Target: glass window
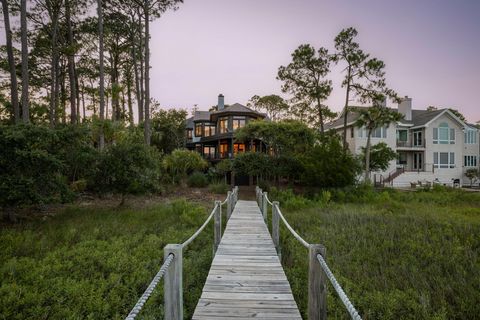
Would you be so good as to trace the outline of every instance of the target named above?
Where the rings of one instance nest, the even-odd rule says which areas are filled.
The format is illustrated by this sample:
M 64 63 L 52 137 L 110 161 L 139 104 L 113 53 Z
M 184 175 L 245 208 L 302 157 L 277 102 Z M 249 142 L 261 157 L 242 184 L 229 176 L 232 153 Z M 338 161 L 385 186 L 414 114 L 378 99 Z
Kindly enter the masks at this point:
M 187 133 L 186 131 L 187 135 L 187 139 L 192 139 L 193 132 L 192 131 L 194 130 L 190 129 L 187 129 Z
M 465 132 L 464 137 L 465 135 L 465 144 L 476 144 L 477 142 L 477 131 L 475 130 L 467 129 Z
M 228 158 L 228 143 L 221 143 L 220 146 L 219 152 L 220 158 Z
M 413 138 L 414 136 L 413 142 L 414 146 L 423 146 L 423 132 L 421 131 L 414 131 L 413 134 Z
M 397 130 L 397 140 L 404 142 L 408 141 L 408 131 L 406 130 Z
M 197 137 L 201 137 L 203 136 L 202 127 L 202 123 L 196 123 L 195 126 L 195 136 Z
M 381 127 L 374 129 L 372 133 L 372 138 L 385 138 L 387 137 L 386 132 L 386 127 Z
M 407 154 L 404 152 L 399 152 L 397 155 L 397 165 L 407 165 Z
M 472 155 L 467 155 L 469 156 L 464 156 L 464 166 L 469 167 L 476 167 L 477 165 L 477 157 Z
M 454 144 L 455 142 L 455 129 L 453 128 L 449 128 L 447 123 L 441 123 L 438 128 L 433 128 L 433 143 L 436 144 Z
M 234 155 L 237 155 L 239 153 L 245 152 L 245 144 L 241 143 L 235 143 L 234 146 Z
M 233 117 L 233 126 L 232 126 L 234 131 L 245 126 L 245 121 L 246 123 L 245 117 Z
M 216 126 L 213 124 L 206 124 L 204 128 L 204 136 L 207 137 L 212 136 L 216 134 Z
M 354 138 L 354 129 L 352 126 L 350 131 L 351 131 L 350 137 L 351 135 L 351 138 Z
M 215 159 L 216 147 L 212 146 L 204 146 L 203 150 L 203 154 L 205 158 L 210 159 Z
M 434 168 L 455 168 L 455 157 L 454 153 L 444 152 L 434 152 Z
M 362 128 L 358 128 L 357 130 L 357 134 L 359 138 L 363 138 L 363 130 L 364 132 L 363 126 Z
M 224 117 L 219 119 L 219 133 L 227 133 L 228 131 L 228 118 L 226 117 Z

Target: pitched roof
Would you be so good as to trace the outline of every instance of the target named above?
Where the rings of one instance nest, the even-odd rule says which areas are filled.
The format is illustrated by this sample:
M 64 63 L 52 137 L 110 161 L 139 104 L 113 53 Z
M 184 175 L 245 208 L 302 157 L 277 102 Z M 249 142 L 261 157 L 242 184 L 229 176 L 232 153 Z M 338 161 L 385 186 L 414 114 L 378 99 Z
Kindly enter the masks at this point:
M 193 129 L 194 127 L 194 123 L 193 121 L 194 117 L 189 117 L 191 118 L 186 119 L 186 128 L 189 129 Z
M 253 113 L 261 115 L 265 115 L 265 114 L 258 112 L 250 108 L 238 103 L 234 103 L 236 104 L 230 105 L 221 110 L 215 111 L 211 113 L 214 114 L 218 114 L 230 112 L 245 113 Z
M 199 121 L 209 121 L 210 119 L 210 112 L 208 111 L 195 111 L 193 119 L 194 122 Z
M 420 110 L 412 109 L 412 120 L 408 120 L 402 119 L 400 122 L 403 124 L 407 124 L 411 125 L 415 127 L 425 125 L 439 115 L 448 109 L 428 110 Z M 354 109 L 366 109 L 369 107 L 351 107 L 350 111 L 347 117 L 347 123 L 350 124 L 354 122 L 359 118 L 360 114 Z M 326 130 L 327 130 L 339 127 L 343 127 L 344 121 L 343 115 L 337 119 L 324 125 Z M 389 108 L 390 110 L 398 112 L 398 109 L 394 108 Z

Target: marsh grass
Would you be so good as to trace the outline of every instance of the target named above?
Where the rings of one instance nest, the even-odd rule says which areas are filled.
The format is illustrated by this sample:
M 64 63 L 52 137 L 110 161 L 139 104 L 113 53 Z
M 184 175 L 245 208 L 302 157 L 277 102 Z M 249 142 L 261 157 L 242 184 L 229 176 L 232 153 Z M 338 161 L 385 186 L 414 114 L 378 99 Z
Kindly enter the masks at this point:
M 88 209 L 72 206 L 60 214 L 44 221 L 36 220 L 12 227 L 0 228 L 0 319 L 123 319 L 134 305 L 160 267 L 163 261 L 163 247 L 169 243 L 180 243 L 186 239 L 202 224 L 208 213 L 203 206 L 189 204 L 184 199 L 141 209 Z M 210 225 L 184 252 L 184 293 L 186 319 L 190 318 L 198 300 L 212 260 L 212 229 Z M 138 319 L 163 319 L 163 280 L 144 308 Z
M 367 188 L 363 190 L 331 191 L 335 202 L 320 201 L 323 196 L 313 195 L 308 199 L 281 191 L 274 195 L 281 201 L 282 211 L 294 228 L 310 243 L 324 244 L 327 249 L 327 263 L 364 319 L 478 319 L 480 311 L 480 194 L 440 188 L 435 190 L 405 193 L 393 191 L 377 192 Z M 283 227 L 281 231 L 282 247 L 282 260 L 296 300 L 305 318 L 307 308 L 307 287 L 308 269 L 307 252 Z M 328 309 L 329 319 L 348 319 L 347 312 L 329 283 L 328 288 Z M 282 207 L 282 200 L 286 205 Z

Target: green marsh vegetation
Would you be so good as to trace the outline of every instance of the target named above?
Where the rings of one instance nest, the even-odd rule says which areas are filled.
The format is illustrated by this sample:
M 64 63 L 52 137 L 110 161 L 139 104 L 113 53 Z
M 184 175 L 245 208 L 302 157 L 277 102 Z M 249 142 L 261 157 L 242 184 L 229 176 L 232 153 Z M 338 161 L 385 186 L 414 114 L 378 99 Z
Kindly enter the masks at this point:
M 480 193 L 440 188 L 426 191 L 404 192 L 389 190 L 377 192 L 368 187 L 325 191 L 307 196 L 299 196 L 290 191 L 270 190 L 270 199 L 279 200 L 282 211 L 295 230 L 310 243 L 320 243 L 327 247 L 327 262 L 345 291 L 364 319 L 475 319 L 480 313 L 480 236 Z M 282 262 L 298 304 L 305 317 L 307 305 L 308 252 L 283 227 L 281 231 L 282 249 Z M 347 319 L 348 315 L 332 286 L 328 283 L 328 305 L 329 319 Z

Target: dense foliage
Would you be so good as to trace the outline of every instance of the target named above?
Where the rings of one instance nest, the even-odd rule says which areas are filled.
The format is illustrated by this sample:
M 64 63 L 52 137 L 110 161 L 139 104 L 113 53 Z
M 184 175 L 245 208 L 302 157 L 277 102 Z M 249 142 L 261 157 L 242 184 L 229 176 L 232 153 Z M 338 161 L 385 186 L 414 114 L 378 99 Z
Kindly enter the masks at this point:
M 188 238 L 203 222 L 207 215 L 206 210 L 198 206 L 193 206 L 182 199 L 170 203 L 139 209 L 112 209 L 72 206 L 56 216 L 36 220 L 13 227 L 4 227 L 0 235 L 0 310 L 1 319 L 124 319 L 144 291 L 163 262 L 163 247 L 169 243 L 180 243 Z M 212 259 L 212 230 L 210 225 L 184 252 L 184 288 L 185 318 L 190 318 L 197 303 Z M 160 283 L 138 317 L 142 319 L 163 319 L 163 282 Z M 207 203 L 208 208 L 214 203 Z
M 478 293 L 480 289 L 480 261 L 479 257 L 480 239 L 480 194 L 436 186 L 433 190 L 410 192 L 389 191 L 376 192 L 370 187 L 349 188 L 341 190 L 330 190 L 331 201 L 325 201 L 327 197 L 324 192 L 306 198 L 293 193 L 273 190 L 269 193 L 270 199 L 279 200 L 282 211 L 293 227 L 310 243 L 321 243 L 327 247 L 327 262 L 347 294 L 364 319 L 473 319 L 479 314 Z M 307 308 L 308 254 L 283 227 L 281 231 L 282 260 L 296 300 L 304 316 Z M 329 317 L 339 319 L 348 318 L 345 309 L 329 283 L 327 300 Z

